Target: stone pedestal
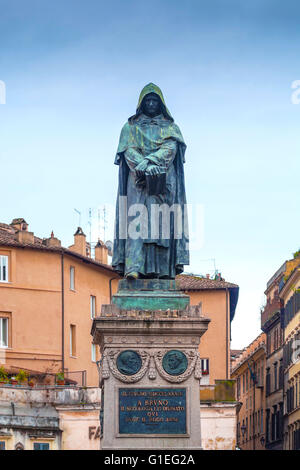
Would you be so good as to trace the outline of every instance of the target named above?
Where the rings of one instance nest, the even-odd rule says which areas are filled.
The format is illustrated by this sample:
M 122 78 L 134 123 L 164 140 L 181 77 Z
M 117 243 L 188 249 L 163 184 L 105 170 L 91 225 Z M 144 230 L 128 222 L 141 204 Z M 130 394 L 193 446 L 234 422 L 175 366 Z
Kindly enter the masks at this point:
M 200 339 L 207 329 L 210 320 L 201 316 L 201 308 L 187 305 L 184 309 L 141 309 L 132 304 L 129 310 L 128 299 L 125 295 L 125 309 L 121 301 L 111 305 L 103 306 L 101 316 L 94 319 L 92 330 L 94 342 L 100 345 L 102 359 L 100 369 L 100 386 L 102 390 L 102 406 L 101 419 L 102 423 L 101 442 L 101 450 L 125 449 L 201 449 L 200 414 L 200 394 L 199 383 L 201 376 L 201 363 L 198 351 Z M 178 305 L 182 306 L 186 301 L 185 297 L 174 289 L 170 294 L 178 297 Z M 121 285 L 118 294 L 127 290 Z M 114 299 L 122 299 L 122 295 L 116 295 Z M 164 292 L 161 301 L 166 301 Z M 159 288 L 155 294 L 159 298 Z

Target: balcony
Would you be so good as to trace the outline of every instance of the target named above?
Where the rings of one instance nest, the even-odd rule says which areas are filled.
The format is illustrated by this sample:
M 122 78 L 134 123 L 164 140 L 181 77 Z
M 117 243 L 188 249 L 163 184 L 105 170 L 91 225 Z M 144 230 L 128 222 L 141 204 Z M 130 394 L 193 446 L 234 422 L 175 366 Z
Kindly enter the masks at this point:
M 276 312 L 280 311 L 281 306 L 281 302 L 279 297 L 277 294 L 272 300 L 272 301 L 267 303 L 265 307 L 261 312 L 261 326 L 263 327 L 273 316 Z

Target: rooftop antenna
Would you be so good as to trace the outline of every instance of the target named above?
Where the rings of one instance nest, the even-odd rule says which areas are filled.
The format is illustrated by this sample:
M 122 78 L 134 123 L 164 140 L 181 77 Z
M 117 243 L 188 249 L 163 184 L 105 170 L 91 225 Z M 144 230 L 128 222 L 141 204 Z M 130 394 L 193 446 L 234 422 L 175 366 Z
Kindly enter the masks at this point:
M 107 222 L 106 217 L 106 208 L 104 204 L 103 211 L 103 222 L 104 237 L 103 239 L 105 243 L 106 235 L 106 226 Z
M 89 208 L 89 219 L 88 223 L 90 227 L 90 233 L 89 231 L 90 237 L 90 249 L 91 251 L 92 241 L 91 229 L 92 225 L 92 210 L 93 209 Z
M 104 204 L 103 206 L 103 210 L 102 208 L 98 208 L 98 237 L 105 242 L 106 236 L 107 221 L 106 216 L 106 208 Z M 102 211 L 102 215 L 101 213 Z
M 101 212 L 99 208 L 98 209 L 98 239 L 101 239 Z
M 77 226 L 81 227 L 81 212 L 75 208 L 74 207 L 74 211 L 79 215 L 79 225 Z

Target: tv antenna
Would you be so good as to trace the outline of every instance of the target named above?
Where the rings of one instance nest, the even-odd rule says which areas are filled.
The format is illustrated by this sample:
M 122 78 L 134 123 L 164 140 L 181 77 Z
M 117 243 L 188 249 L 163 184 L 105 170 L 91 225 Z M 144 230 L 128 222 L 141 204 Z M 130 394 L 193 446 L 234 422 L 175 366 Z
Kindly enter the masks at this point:
M 81 212 L 75 208 L 74 207 L 74 211 L 79 215 L 79 222 L 78 226 L 81 227 Z

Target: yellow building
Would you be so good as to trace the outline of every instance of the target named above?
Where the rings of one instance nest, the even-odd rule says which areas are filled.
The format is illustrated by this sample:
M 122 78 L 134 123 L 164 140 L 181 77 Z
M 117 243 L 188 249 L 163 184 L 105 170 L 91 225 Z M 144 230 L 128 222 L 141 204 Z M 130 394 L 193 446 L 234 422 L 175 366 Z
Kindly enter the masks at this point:
M 284 328 L 284 349 L 283 356 L 284 378 L 284 450 L 300 450 L 300 256 L 295 258 L 291 271 L 285 276 L 285 282 L 281 288 L 280 292 L 280 296 L 283 301 L 284 307 L 281 320 Z

